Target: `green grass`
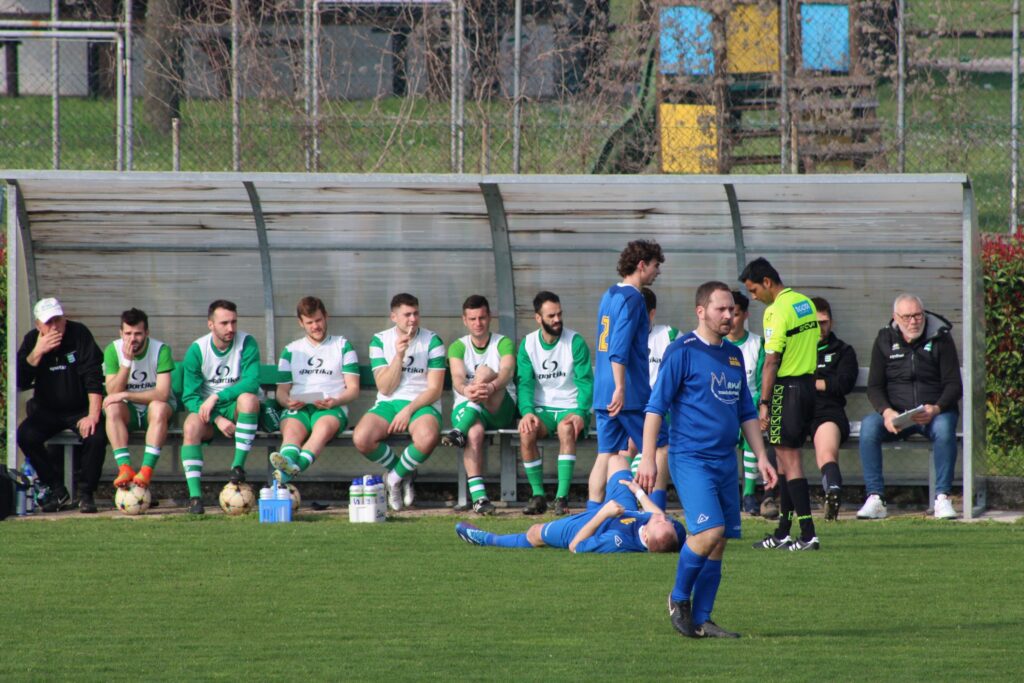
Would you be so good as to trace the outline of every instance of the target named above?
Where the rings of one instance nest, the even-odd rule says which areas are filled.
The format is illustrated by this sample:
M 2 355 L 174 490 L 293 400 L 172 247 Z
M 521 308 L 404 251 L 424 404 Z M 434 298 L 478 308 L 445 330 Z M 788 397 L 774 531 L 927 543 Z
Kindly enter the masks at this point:
M 736 642 L 696 642 L 677 637 L 668 624 L 664 603 L 674 575 L 675 555 L 574 556 L 559 550 L 518 551 L 465 546 L 451 532 L 455 517 L 403 520 L 376 527 L 316 516 L 288 525 L 260 526 L 254 518 L 213 517 L 197 520 L 178 516 L 9 522 L 0 525 L 0 571 L 6 587 L 0 645 L 3 652 L 2 679 L 331 679 L 646 680 L 664 676 L 729 680 L 775 679 L 796 680 L 1008 680 L 1019 675 L 1019 626 L 1024 620 L 1019 573 L 1024 526 L 947 524 L 905 519 L 874 523 L 844 522 L 821 529 L 825 549 L 816 554 L 758 553 L 747 544 L 769 529 L 765 523 L 745 523 L 746 538 L 729 549 L 715 619 L 746 636 Z M 529 520 L 513 515 L 483 525 L 501 532 L 524 531 Z

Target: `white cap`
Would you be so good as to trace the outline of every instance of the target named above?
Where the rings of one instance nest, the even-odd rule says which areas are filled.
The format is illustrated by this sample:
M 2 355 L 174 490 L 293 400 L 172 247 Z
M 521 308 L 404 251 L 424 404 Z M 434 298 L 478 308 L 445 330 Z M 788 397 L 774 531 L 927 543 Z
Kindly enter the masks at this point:
M 33 309 L 34 317 L 40 322 L 44 323 L 55 317 L 65 315 L 59 300 L 51 297 L 52 298 L 45 298 L 37 302 Z

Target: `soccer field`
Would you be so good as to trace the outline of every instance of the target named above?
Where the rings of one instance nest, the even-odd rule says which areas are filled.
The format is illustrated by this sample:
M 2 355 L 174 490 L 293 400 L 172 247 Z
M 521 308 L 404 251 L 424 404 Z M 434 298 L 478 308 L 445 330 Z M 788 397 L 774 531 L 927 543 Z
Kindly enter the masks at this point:
M 255 515 L 241 518 L 171 516 L 13 521 L 0 524 L 0 575 L 5 583 L 0 624 L 0 679 L 73 680 L 159 679 L 312 680 L 514 679 L 529 680 L 685 677 L 739 680 L 1020 680 L 1024 613 L 1024 524 L 956 524 L 917 519 L 821 524 L 823 550 L 817 553 L 759 552 L 749 546 L 770 528 L 764 521 L 744 521 L 745 538 L 729 547 L 714 620 L 745 635 L 740 641 L 694 641 L 677 636 L 668 623 L 665 602 L 675 571 L 676 555 L 575 556 L 560 550 L 513 550 L 467 546 L 454 535 L 455 515 L 400 519 L 383 525 L 351 525 L 341 517 L 306 515 L 293 524 L 259 525 Z M 531 520 L 510 512 L 480 525 L 504 533 L 525 530 Z

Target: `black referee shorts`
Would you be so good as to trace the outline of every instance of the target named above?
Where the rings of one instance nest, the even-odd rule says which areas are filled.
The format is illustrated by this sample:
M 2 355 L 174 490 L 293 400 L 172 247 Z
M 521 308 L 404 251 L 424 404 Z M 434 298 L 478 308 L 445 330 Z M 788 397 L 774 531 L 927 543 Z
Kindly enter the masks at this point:
M 813 374 L 778 378 L 772 389 L 769 408 L 769 418 L 768 441 L 770 445 L 788 448 L 800 448 L 812 433 L 812 426 L 815 416 L 816 393 Z
M 817 409 L 812 422 L 810 433 L 812 437 L 821 425 L 831 422 L 838 426 L 840 433 L 840 444 L 844 443 L 848 440 L 850 433 L 850 424 L 845 412 L 842 408 Z

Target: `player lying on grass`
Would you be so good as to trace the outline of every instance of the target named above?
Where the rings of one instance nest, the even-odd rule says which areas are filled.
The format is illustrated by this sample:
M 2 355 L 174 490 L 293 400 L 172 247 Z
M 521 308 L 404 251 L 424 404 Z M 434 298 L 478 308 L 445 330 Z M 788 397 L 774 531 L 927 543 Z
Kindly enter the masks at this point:
M 487 532 L 467 522 L 456 524 L 456 534 L 470 544 L 518 548 L 534 548 L 548 546 L 567 549 L 575 553 L 589 552 L 600 553 L 631 552 L 677 552 L 685 538 L 685 529 L 680 522 L 666 515 L 632 480 L 625 458 L 616 454 L 610 457 L 605 499 L 603 503 L 593 500 L 588 503 L 588 510 L 549 523 L 532 525 L 525 534 L 499 535 Z

